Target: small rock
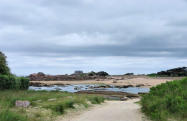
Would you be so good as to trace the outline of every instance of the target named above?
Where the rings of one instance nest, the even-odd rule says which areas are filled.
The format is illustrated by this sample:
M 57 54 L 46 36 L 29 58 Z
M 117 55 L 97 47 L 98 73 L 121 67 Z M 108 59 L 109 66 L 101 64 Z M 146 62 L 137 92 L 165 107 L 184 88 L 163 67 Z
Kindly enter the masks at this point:
M 81 90 L 81 87 L 75 87 L 74 90 Z
M 136 85 L 136 87 L 141 87 L 146 85 L 143 84 L 140 84 Z
M 121 101 L 125 101 L 128 100 L 128 97 L 125 97 L 121 98 Z
M 138 93 L 139 95 L 143 94 L 147 94 L 149 92 L 140 92 Z
M 21 101 L 17 100 L 15 103 L 16 107 L 22 107 L 26 108 L 30 106 L 30 102 L 28 101 Z
M 123 88 L 133 87 L 133 85 L 123 85 Z

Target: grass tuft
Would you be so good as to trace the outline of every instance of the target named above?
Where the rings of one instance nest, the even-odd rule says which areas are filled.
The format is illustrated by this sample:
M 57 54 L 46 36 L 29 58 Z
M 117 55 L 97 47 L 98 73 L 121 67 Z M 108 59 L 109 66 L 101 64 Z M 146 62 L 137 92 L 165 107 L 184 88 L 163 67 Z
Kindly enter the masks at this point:
M 99 104 L 103 102 L 104 102 L 104 98 L 102 97 L 94 96 L 96 97 L 90 97 L 88 100 L 93 104 Z
M 20 115 L 14 112 L 7 110 L 3 110 L 5 111 L 1 111 L 0 114 L 0 121 L 26 121 L 27 119 L 27 117 L 25 116 Z

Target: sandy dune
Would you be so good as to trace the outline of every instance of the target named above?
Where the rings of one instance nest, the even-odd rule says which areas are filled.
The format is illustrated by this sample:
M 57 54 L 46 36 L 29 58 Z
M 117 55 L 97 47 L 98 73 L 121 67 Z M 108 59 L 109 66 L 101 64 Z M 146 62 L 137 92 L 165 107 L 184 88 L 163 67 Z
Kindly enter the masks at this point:
M 105 104 L 96 106 L 92 108 L 87 111 L 84 112 L 79 115 L 73 116 L 68 115 L 70 116 L 65 116 L 64 119 L 58 121 L 147 121 L 143 116 L 143 115 L 140 111 L 140 106 L 134 102 L 136 102 L 140 100 L 138 99 L 132 99 L 134 100 L 122 101 L 107 101 Z

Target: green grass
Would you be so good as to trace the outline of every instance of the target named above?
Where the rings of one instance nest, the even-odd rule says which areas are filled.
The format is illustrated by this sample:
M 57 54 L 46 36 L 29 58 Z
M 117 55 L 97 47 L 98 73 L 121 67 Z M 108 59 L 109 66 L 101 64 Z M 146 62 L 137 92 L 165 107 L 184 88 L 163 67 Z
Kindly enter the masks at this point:
M 181 121 L 187 121 L 187 78 L 185 78 L 181 80 L 177 80 L 156 86 L 151 88 L 150 93 L 143 95 L 142 100 L 141 98 L 142 111 L 149 117 L 153 120 L 158 121 L 176 120 Z
M 1 111 L 0 114 L 0 121 L 25 121 L 26 119 L 26 117 L 18 114 L 14 112 L 12 112 L 8 110 L 3 110 L 5 111 Z
M 159 77 L 169 77 L 166 75 L 161 75 L 155 73 L 149 74 L 146 76 L 154 78 Z
M 46 91 L 29 91 L 9 90 L 3 90 L 5 91 L 0 91 L 0 121 L 47 121 L 51 121 L 55 118 L 53 117 L 59 116 L 63 114 L 69 109 L 74 109 L 76 104 L 77 105 L 83 106 L 86 108 L 88 107 L 90 103 L 95 104 L 99 104 L 103 102 L 104 102 L 104 98 L 100 96 L 86 95 L 75 94 L 63 92 L 54 91 L 50 92 Z M 15 107 L 15 101 L 17 100 L 26 100 L 31 102 L 31 106 L 28 108 L 19 108 Z
M 153 77 L 157 77 L 159 76 L 155 73 L 151 73 L 153 74 L 149 74 L 146 76 Z

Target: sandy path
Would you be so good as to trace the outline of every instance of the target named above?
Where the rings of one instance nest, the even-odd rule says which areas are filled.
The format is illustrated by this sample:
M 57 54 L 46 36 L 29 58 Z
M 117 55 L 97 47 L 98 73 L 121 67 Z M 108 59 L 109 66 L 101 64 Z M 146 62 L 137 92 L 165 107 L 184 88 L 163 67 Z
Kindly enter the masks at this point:
M 132 99 L 134 100 L 124 101 L 108 101 L 104 104 L 102 105 L 96 106 L 85 112 L 84 112 L 81 114 L 73 117 L 71 116 L 66 117 L 62 120 L 60 121 L 147 121 L 142 117 L 143 115 L 140 111 L 140 107 L 139 105 L 135 103 L 136 101 L 137 103 L 138 99 Z

